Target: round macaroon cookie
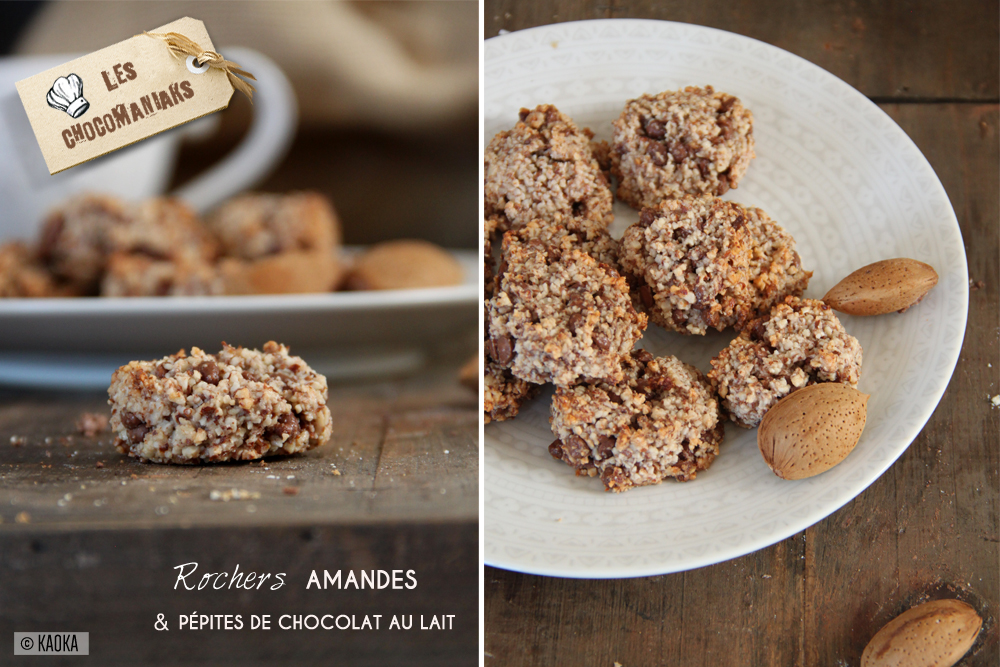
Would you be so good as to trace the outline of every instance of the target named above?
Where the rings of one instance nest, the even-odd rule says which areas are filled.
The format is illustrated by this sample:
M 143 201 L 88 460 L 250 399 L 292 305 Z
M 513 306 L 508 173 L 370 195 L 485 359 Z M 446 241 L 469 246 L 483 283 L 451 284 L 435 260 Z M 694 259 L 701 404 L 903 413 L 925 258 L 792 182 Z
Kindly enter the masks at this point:
M 224 286 L 216 267 L 207 261 L 193 257 L 179 258 L 174 260 L 154 258 L 142 253 L 115 253 L 108 258 L 107 267 L 101 282 L 100 295 L 110 297 L 187 296 L 197 296 L 216 295 L 224 293 Z
M 486 344 L 487 353 L 500 365 L 510 369 L 515 377 L 537 384 L 551 382 L 559 386 L 569 386 L 586 381 L 620 382 L 623 378 L 622 363 L 646 327 L 647 317 L 634 311 L 625 279 L 612 267 L 599 262 L 578 248 L 560 245 L 551 245 L 512 230 L 505 234 L 502 251 L 503 260 L 493 297 L 488 301 L 489 339 Z
M 699 471 L 707 469 L 718 454 L 723 435 L 723 424 L 717 400 L 705 376 L 696 369 L 671 356 L 656 358 L 646 350 L 636 350 L 627 358 L 625 380 L 618 385 L 599 383 L 557 388 L 552 400 L 551 425 L 557 439 L 549 447 L 550 455 L 577 469 L 577 473 L 600 477 L 607 491 L 621 492 L 638 486 L 657 484 L 668 478 L 686 481 L 694 479 Z
M 579 129 L 572 120 L 552 105 L 541 105 L 532 110 L 521 109 L 519 122 L 510 130 L 498 133 L 489 143 L 484 152 L 484 217 L 494 220 L 499 230 L 516 229 L 535 219 L 557 220 L 573 217 L 593 219 L 606 227 L 613 219 L 612 207 L 613 199 L 607 180 L 592 152 L 590 131 Z
M 748 323 L 752 312 L 753 291 L 748 279 L 750 253 L 745 212 L 739 205 L 712 197 L 689 197 L 665 200 L 657 206 L 643 209 L 638 222 L 627 229 L 619 245 L 619 264 L 629 281 L 637 307 L 643 309 L 653 322 L 669 330 L 690 334 L 704 335 L 709 327 L 719 330 Z
M 193 211 L 180 200 L 171 198 L 155 198 L 133 205 L 109 196 L 86 194 L 72 198 L 50 213 L 43 226 L 38 255 L 55 277 L 71 286 L 79 294 L 96 294 L 110 257 L 116 254 L 140 254 L 154 260 L 173 261 L 210 262 L 216 254 L 216 244 Z
M 219 240 L 223 255 L 246 260 L 253 260 L 288 252 L 332 252 L 340 243 L 341 234 L 339 220 L 329 199 L 316 192 L 292 192 L 284 194 L 264 193 L 248 193 L 227 201 L 206 219 L 206 223 Z
M 614 121 L 610 155 L 613 173 L 618 179 L 617 198 L 636 208 L 655 205 L 662 200 L 687 194 L 707 194 L 720 195 L 737 186 L 754 156 L 753 116 L 736 97 L 707 87 L 690 87 L 629 100 L 618 119 Z
M 627 229 L 620 244 L 619 264 L 629 278 L 637 306 L 646 310 L 654 323 L 683 333 L 704 334 L 709 327 L 721 330 L 729 326 L 743 328 L 752 318 L 767 314 L 773 306 L 787 296 L 801 296 L 813 274 L 802 269 L 794 238 L 760 209 L 706 195 L 667 200 L 642 210 L 639 222 Z
M 327 443 L 332 431 L 326 378 L 312 370 L 301 358 L 289 354 L 287 347 L 268 341 L 261 351 L 225 345 L 218 354 L 208 354 L 195 347 L 155 361 L 133 361 L 114 372 L 109 390 L 110 422 L 118 452 L 150 462 L 186 464 L 258 459 L 265 456 L 295 454 Z
M 789 296 L 773 308 L 768 315 L 751 322 L 747 328 L 711 361 L 712 368 L 708 377 L 720 398 L 724 412 L 738 425 L 748 428 L 757 427 L 767 411 L 783 397 L 806 386 L 823 382 L 840 382 L 856 387 L 860 377 L 863 350 L 857 339 L 847 333 L 832 309 L 821 301 Z
M 0 298 L 39 297 L 50 297 L 60 295 L 57 285 L 52 275 L 39 260 L 36 253 L 20 240 L 0 244 Z
M 129 216 L 126 204 L 115 197 L 85 194 L 70 199 L 49 214 L 43 224 L 39 246 L 39 257 L 56 277 L 77 286 L 83 294 L 95 292 L 107 261 L 107 231 L 111 226 L 127 223 Z
M 341 236 L 339 220 L 329 199 L 316 192 L 293 192 L 284 194 L 262 193 L 249 193 L 225 202 L 205 222 L 219 240 L 224 257 L 219 264 L 220 277 L 226 294 L 274 294 L 323 292 L 337 289 L 343 277 L 344 269 L 338 250 Z
M 110 255 L 116 253 L 142 254 L 154 259 L 175 261 L 211 263 L 218 254 L 218 246 L 214 238 L 191 207 L 178 198 L 159 197 L 132 204 L 127 207 L 128 217 L 126 224 L 112 224 L 106 230 L 106 249 Z

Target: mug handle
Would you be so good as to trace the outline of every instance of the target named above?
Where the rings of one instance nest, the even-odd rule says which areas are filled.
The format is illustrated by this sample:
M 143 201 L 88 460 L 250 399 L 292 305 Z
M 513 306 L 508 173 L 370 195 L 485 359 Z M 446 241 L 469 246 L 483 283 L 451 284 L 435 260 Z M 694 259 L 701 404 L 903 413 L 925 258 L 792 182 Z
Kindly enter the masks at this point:
M 224 55 L 255 75 L 252 124 L 244 140 L 223 160 L 190 183 L 171 194 L 184 200 L 200 214 L 207 212 L 222 202 L 262 181 L 279 161 L 283 158 L 293 139 L 297 122 L 297 104 L 293 88 L 281 69 L 271 60 L 257 51 L 240 47 L 224 49 Z

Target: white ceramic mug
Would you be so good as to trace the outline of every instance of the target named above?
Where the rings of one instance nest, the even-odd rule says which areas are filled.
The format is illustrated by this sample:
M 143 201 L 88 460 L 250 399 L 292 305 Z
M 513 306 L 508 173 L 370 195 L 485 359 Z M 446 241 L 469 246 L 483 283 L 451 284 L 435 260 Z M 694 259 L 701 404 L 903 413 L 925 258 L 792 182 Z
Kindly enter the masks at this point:
M 185 136 L 210 134 L 219 122 L 213 114 L 55 175 L 49 174 L 15 87 L 15 82 L 74 59 L 81 54 L 0 58 L 0 227 L 0 240 L 9 238 L 34 239 L 41 221 L 48 211 L 72 195 L 81 192 L 98 192 L 116 195 L 128 200 L 138 200 L 164 194 L 172 174 L 180 140 Z M 283 73 L 269 58 L 253 50 L 235 47 L 221 50 L 225 56 L 256 76 L 252 125 L 244 140 L 217 165 L 172 194 L 185 200 L 199 212 L 204 212 L 238 193 L 259 183 L 284 155 L 294 135 L 297 118 L 297 108 L 292 87 Z

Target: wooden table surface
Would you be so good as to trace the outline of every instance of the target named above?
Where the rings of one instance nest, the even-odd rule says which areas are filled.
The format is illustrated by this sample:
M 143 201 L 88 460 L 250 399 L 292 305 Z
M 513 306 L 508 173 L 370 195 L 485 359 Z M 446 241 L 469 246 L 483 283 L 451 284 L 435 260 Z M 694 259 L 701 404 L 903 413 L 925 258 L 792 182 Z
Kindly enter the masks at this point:
M 166 466 L 141 463 L 115 452 L 109 431 L 90 438 L 78 433 L 74 423 L 83 412 L 109 413 L 106 393 L 0 390 L 0 638 L 17 631 L 65 630 L 90 631 L 91 658 L 74 658 L 73 664 L 118 665 L 326 665 L 336 655 L 355 665 L 467 665 L 476 661 L 478 634 L 478 405 L 475 395 L 457 383 L 458 366 L 474 351 L 475 335 L 407 378 L 334 383 L 329 389 L 334 439 L 304 455 L 213 466 Z M 197 611 L 207 613 L 252 614 L 382 614 L 385 625 L 392 614 L 455 614 L 453 630 L 446 632 L 200 632 L 178 637 L 179 631 L 155 632 L 154 622 L 160 612 L 170 619 Z M 285 572 L 289 584 L 280 591 L 174 591 L 175 566 L 194 561 L 205 571 Z M 415 570 L 418 586 L 412 591 L 321 591 L 305 588 L 311 572 L 326 570 Z M 0 665 L 11 648 L 0 644 Z
M 956 597 L 970 602 L 985 619 L 984 629 L 961 666 L 998 665 L 1000 566 L 998 516 L 999 412 L 988 400 L 1000 392 L 998 265 L 1000 217 L 998 35 L 999 15 L 997 2 L 880 2 L 876 0 L 641 2 L 594 0 L 485 0 L 485 36 L 563 21 L 603 18 L 650 18 L 706 25 L 753 37 L 797 54 L 840 77 L 874 101 L 902 127 L 927 157 L 948 192 L 962 229 L 972 282 L 968 325 L 960 360 L 943 400 L 921 434 L 892 468 L 854 501 L 804 532 L 745 557 L 689 572 L 649 578 L 592 581 L 537 577 L 487 567 L 485 578 L 485 665 L 687 666 L 858 665 L 865 644 L 882 625 L 915 603 L 938 597 Z

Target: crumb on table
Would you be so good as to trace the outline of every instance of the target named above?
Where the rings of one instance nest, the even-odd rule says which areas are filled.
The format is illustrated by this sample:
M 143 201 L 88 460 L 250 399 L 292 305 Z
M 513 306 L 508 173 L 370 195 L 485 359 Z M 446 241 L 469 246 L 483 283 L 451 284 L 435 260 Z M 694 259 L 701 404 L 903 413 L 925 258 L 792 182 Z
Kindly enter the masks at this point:
M 76 428 L 83 436 L 92 437 L 108 430 L 109 422 L 109 418 L 106 414 L 99 413 L 85 412 L 80 414 L 76 422 Z

